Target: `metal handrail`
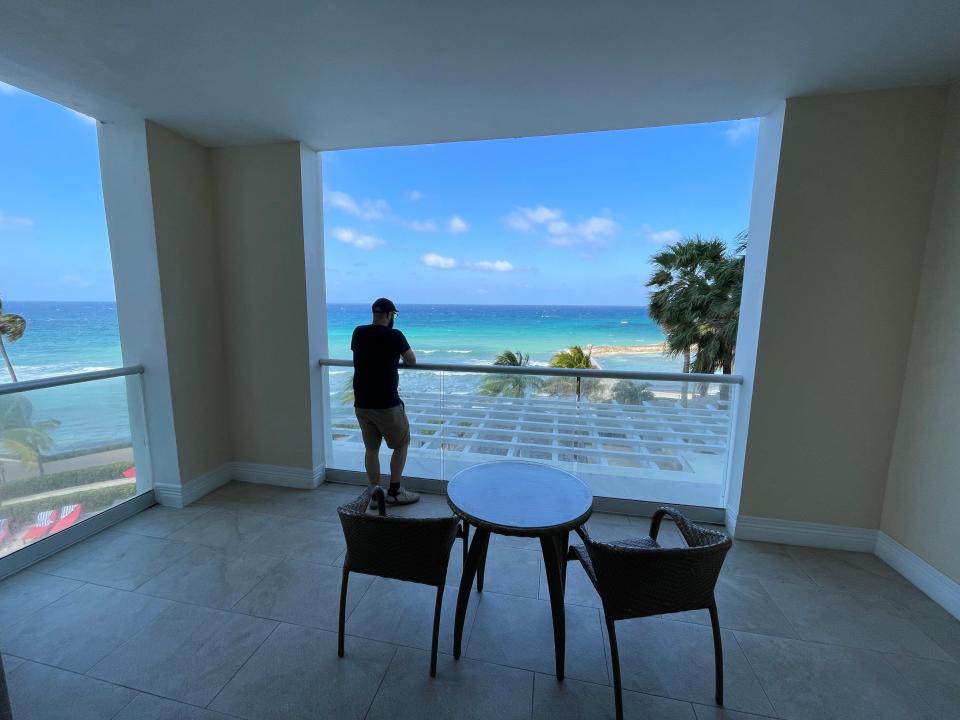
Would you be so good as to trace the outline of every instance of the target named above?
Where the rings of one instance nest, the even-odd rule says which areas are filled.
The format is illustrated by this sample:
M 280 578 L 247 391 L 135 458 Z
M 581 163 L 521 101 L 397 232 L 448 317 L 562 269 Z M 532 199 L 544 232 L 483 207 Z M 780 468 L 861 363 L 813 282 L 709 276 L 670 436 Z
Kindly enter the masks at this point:
M 635 380 L 695 382 L 739 385 L 743 383 L 743 377 L 739 375 L 731 375 L 696 373 L 643 372 L 635 371 L 620 371 L 597 369 L 574 369 L 546 367 L 430 363 L 418 363 L 411 366 L 400 365 L 400 368 L 407 371 L 443 371 L 461 373 L 480 373 L 514 375 L 547 376 L 582 378 L 602 378 Z M 319 361 L 320 367 L 353 367 L 353 360 L 324 358 Z
M 126 367 L 51 377 L 42 379 L 0 384 L 0 396 L 21 392 L 64 386 L 98 380 L 127 376 L 144 373 L 143 365 L 135 365 Z

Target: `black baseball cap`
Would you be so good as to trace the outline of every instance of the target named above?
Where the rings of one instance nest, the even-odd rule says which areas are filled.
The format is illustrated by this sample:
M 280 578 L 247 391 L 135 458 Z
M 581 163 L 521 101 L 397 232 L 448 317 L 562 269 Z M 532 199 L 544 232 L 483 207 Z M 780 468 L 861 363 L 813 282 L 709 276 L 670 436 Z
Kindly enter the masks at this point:
M 399 312 L 393 302 L 386 298 L 379 298 L 372 304 L 372 311 L 375 313 L 380 313 Z

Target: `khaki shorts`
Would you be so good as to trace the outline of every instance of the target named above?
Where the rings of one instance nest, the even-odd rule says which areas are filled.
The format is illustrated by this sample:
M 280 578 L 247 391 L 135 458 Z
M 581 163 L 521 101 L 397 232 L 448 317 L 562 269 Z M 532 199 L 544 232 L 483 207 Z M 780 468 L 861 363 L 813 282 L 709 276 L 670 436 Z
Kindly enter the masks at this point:
M 367 449 L 374 450 L 380 448 L 381 440 L 385 440 L 388 447 L 393 450 L 406 446 L 410 441 L 410 428 L 403 403 L 392 408 L 378 409 L 354 408 L 361 431 L 364 445 Z

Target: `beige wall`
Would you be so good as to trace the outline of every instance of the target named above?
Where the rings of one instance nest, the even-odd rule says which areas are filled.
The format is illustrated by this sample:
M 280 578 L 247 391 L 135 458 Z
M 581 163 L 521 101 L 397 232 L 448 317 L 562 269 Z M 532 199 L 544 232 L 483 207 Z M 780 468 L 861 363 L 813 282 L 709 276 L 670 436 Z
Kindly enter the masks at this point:
M 146 125 L 146 135 L 162 303 L 180 474 L 182 482 L 187 482 L 230 461 L 229 420 L 225 413 L 227 401 L 219 254 L 214 224 L 211 157 L 207 149 L 149 121 Z
M 233 461 L 313 469 L 315 462 L 311 432 L 310 373 L 312 363 L 309 352 L 300 143 L 290 143 L 212 149 L 216 223 L 219 235 L 225 323 L 225 352 L 229 383 L 228 414 L 231 425 Z
M 871 528 L 879 527 L 885 480 L 898 410 L 940 146 L 945 89 L 915 88 L 902 90 L 789 100 L 786 104 L 766 274 L 740 510 L 743 515 Z
M 960 355 L 960 179 L 960 85 L 951 90 L 940 159 L 940 169 L 932 213 L 894 447 L 889 470 L 881 529 L 954 580 L 960 582 L 960 490 L 960 396 L 958 392 L 957 359 Z

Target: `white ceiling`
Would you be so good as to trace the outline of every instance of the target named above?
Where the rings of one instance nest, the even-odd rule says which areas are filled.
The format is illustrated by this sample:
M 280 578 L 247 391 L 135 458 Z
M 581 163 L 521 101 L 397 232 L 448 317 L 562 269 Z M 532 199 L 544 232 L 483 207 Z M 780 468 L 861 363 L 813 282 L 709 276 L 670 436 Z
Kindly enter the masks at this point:
M 129 114 L 153 119 L 213 146 L 297 138 L 318 149 L 559 133 L 764 115 L 783 97 L 954 81 L 960 78 L 960 0 L 471 0 L 164 0 L 1 0 L 0 5 L 0 79 L 107 121 Z

